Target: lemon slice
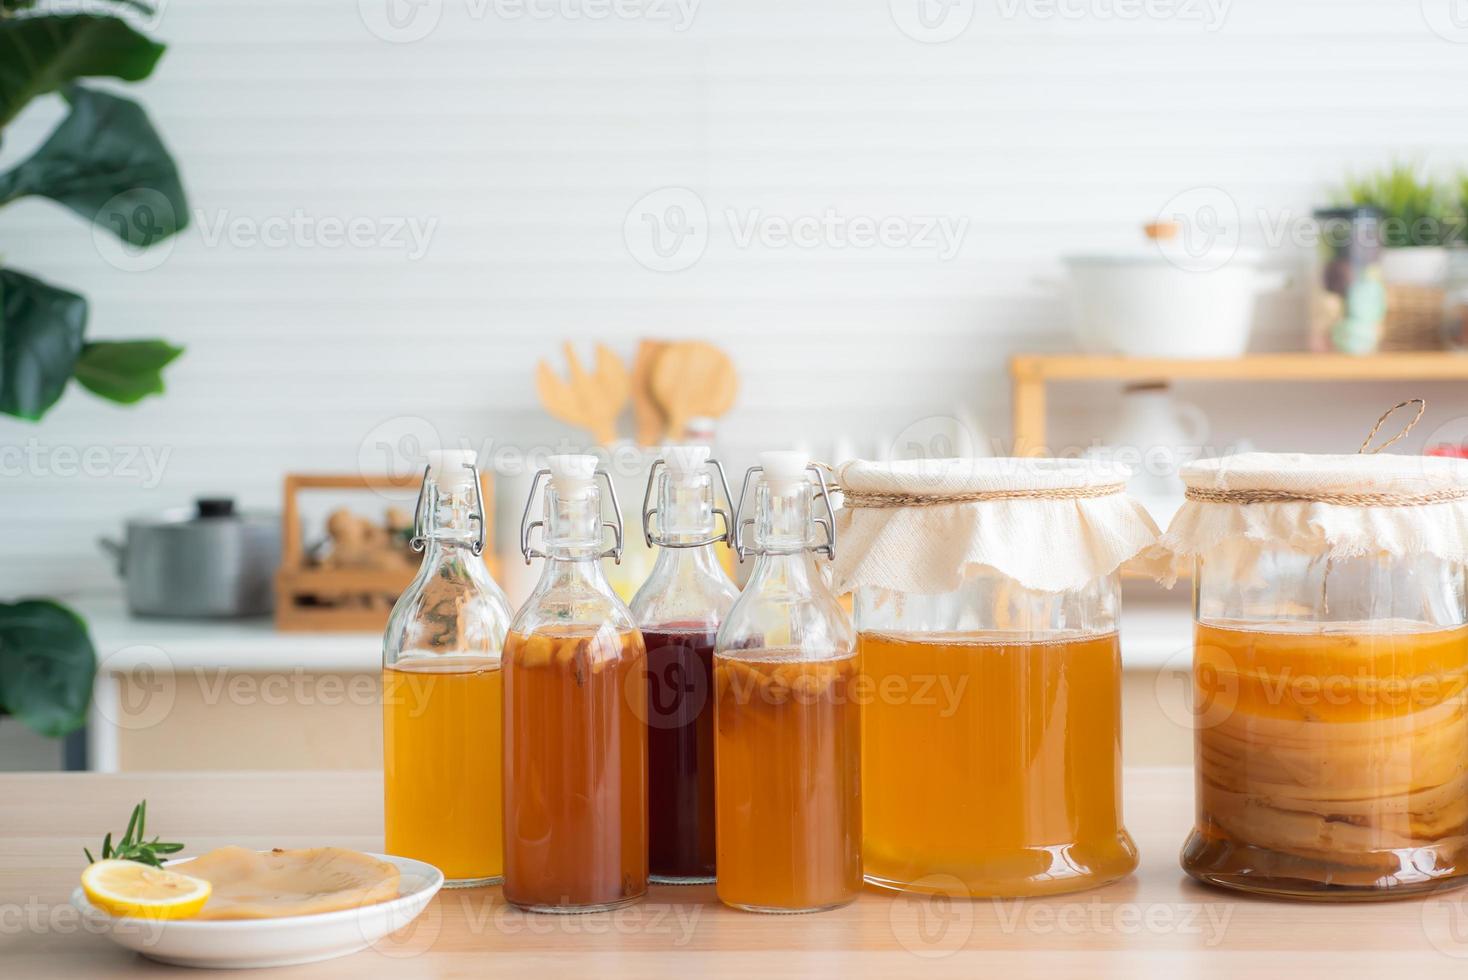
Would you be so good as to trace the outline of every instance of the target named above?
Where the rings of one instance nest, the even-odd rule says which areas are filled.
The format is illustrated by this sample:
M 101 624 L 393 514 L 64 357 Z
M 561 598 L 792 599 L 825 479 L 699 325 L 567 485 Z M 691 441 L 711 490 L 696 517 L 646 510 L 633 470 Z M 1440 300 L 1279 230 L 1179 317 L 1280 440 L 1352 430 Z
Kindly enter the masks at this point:
M 197 915 L 208 900 L 212 889 L 210 882 L 164 869 L 156 868 L 132 861 L 111 859 L 95 862 L 83 872 L 81 883 L 85 894 L 92 903 L 115 916 L 145 917 L 155 919 L 184 919 Z

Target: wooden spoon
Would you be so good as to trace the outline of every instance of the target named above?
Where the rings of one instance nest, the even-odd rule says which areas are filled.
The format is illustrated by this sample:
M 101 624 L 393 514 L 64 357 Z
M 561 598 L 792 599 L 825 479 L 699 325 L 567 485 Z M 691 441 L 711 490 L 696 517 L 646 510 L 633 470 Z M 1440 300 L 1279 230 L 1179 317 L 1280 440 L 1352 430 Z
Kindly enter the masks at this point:
M 624 364 L 616 354 L 602 344 L 596 345 L 594 369 L 590 374 L 584 370 L 571 343 L 566 341 L 564 349 L 569 371 L 569 380 L 562 380 L 543 359 L 538 363 L 536 377 L 537 390 L 543 405 L 552 416 L 565 422 L 587 429 L 598 444 L 609 445 L 616 440 L 616 420 L 626 404 L 630 393 L 630 381 Z
M 705 341 L 671 343 L 657 356 L 652 375 L 652 391 L 667 418 L 668 438 L 680 439 L 685 436 L 688 419 L 701 416 L 716 418 L 728 412 L 734 402 L 738 386 L 737 374 L 731 360 L 719 349 Z
M 632 402 L 636 441 L 643 446 L 656 446 L 663 441 L 666 430 L 666 418 L 652 391 L 651 378 L 654 366 L 659 355 L 669 346 L 665 341 L 643 340 L 639 344 L 632 364 Z

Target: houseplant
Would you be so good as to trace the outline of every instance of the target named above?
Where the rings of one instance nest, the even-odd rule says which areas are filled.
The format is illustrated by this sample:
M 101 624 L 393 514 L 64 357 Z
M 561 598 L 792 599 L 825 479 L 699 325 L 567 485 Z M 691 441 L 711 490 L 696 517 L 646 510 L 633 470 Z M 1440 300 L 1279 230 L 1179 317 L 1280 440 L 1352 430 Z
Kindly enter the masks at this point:
M 117 14 L 49 14 L 36 10 L 34 0 L 0 0 L 0 134 L 35 98 L 63 99 L 68 113 L 34 152 L 0 176 L 0 207 L 30 195 L 47 198 L 111 233 L 129 249 L 147 248 L 179 231 L 187 222 L 187 204 L 177 168 L 141 105 L 78 80 L 107 77 L 133 83 L 150 75 L 165 47 L 136 31 L 121 14 L 152 11 L 137 0 L 113 0 Z M 182 350 L 158 339 L 90 340 L 86 336 L 89 308 L 85 297 L 18 270 L 0 255 L 0 413 L 36 422 L 56 403 L 71 380 L 104 399 L 127 405 L 163 390 L 161 372 Z M 48 599 L 0 603 L 0 708 L 46 736 L 64 735 L 84 724 L 95 670 L 95 653 L 84 622 L 71 610 Z
M 1459 206 L 1445 184 L 1426 175 L 1419 165 L 1399 161 L 1383 169 L 1350 177 L 1344 182 L 1338 203 L 1375 208 L 1381 213 L 1382 272 L 1385 282 L 1440 287 L 1445 271 L 1447 258 L 1445 248 L 1461 231 Z

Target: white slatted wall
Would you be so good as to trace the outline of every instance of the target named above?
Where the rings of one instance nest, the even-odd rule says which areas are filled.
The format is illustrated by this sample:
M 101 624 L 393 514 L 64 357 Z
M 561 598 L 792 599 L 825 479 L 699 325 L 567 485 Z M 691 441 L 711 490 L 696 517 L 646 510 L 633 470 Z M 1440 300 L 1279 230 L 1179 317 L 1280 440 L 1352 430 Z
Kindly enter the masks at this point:
M 1444 169 L 1468 160 L 1468 49 L 1429 30 L 1436 0 L 1232 0 L 1216 30 L 1190 18 L 1103 17 L 1129 0 L 1059 0 L 1064 17 L 1043 0 L 959 1 L 954 17 L 975 6 L 969 28 L 947 44 L 918 43 L 896 27 L 908 0 L 703 0 L 683 32 L 654 17 L 591 19 L 611 1 L 528 0 L 543 18 L 515 17 L 512 0 L 170 0 L 153 31 L 172 45 L 155 78 L 137 88 L 182 164 L 199 218 L 156 269 L 126 272 L 103 261 L 87 227 L 45 202 L 25 201 L 0 213 L 0 251 L 6 263 L 88 293 L 94 337 L 160 335 L 187 345 L 164 398 L 120 410 L 74 389 L 41 426 L 0 419 L 0 446 L 143 447 L 170 455 L 156 488 L 137 475 L 69 476 L 46 460 L 0 477 L 0 594 L 104 589 L 112 580 L 92 541 L 130 512 L 183 503 L 201 491 L 232 491 L 250 504 L 274 506 L 283 471 L 355 469 L 362 441 L 387 419 L 422 416 L 446 437 L 531 443 L 563 433 L 534 408 L 532 365 L 564 339 L 605 339 L 628 355 L 637 336 L 709 336 L 735 354 L 745 379 L 740 406 L 723 431 L 733 455 L 800 437 L 820 454 L 844 434 L 865 452 L 915 419 L 967 408 L 998 436 L 1008 429 L 1003 361 L 1010 350 L 1064 348 L 1063 305 L 1038 279 L 1058 276 L 1061 253 L 1122 244 L 1174 194 L 1200 185 L 1224 188 L 1245 214 L 1306 211 L 1344 170 L 1410 154 Z M 794 218 L 830 210 L 849 218 L 945 216 L 969 221 L 959 253 L 945 262 L 931 248 L 739 248 L 724 212 Z M 1352 409 L 1324 412 L 1314 391 L 1200 392 L 1222 432 L 1280 448 L 1310 440 L 1339 449 L 1395 393 L 1367 386 L 1339 396 Z M 707 252 L 685 271 L 651 272 L 632 258 L 623 225 L 632 203 L 664 186 L 693 189 L 710 214 Z M 403 248 L 272 246 L 210 238 L 211 233 L 298 212 L 306 219 L 434 222 L 426 253 L 414 261 Z M 1304 304 L 1299 290 L 1262 304 L 1259 347 L 1298 345 Z M 1056 421 L 1080 439 L 1092 434 L 1112 402 L 1091 388 L 1057 400 Z M 439 22 L 423 40 L 394 44 L 372 33 L 388 2 Z M 7 132 L 0 165 L 15 161 L 44 135 L 55 114 L 39 108 Z M 1468 408 L 1449 386 L 1429 386 L 1436 423 Z M 1270 261 L 1293 267 L 1299 255 L 1286 249 Z

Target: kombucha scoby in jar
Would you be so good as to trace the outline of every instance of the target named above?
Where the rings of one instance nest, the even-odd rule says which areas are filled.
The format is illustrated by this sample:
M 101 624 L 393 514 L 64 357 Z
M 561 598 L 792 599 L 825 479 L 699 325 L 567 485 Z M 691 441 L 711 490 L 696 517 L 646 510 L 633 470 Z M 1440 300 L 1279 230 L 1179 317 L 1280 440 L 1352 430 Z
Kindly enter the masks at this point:
M 1055 634 L 1038 643 L 998 632 L 899 634 L 860 632 L 857 639 L 865 689 L 863 700 L 864 859 L 867 879 L 880 886 L 921 891 L 934 869 L 943 869 L 931 888 L 947 892 L 956 877 L 971 896 L 1039 896 L 1103 884 L 1128 874 L 1137 864 L 1136 848 L 1122 826 L 1120 792 L 1120 661 L 1117 635 Z
M 1468 626 L 1440 629 L 1380 621 L 1318 625 L 1200 623 L 1196 629 L 1194 660 L 1197 824 L 1183 851 L 1183 868 L 1204 881 L 1306 897 L 1381 897 L 1381 893 L 1404 894 L 1439 887 L 1442 880 L 1462 875 L 1468 858 Z
M 725 904 L 758 911 L 813 911 L 840 906 L 855 898 L 862 886 L 859 741 L 859 705 L 855 699 L 856 658 L 791 660 L 780 658 L 780 651 L 739 651 L 737 659 L 720 656 L 715 659 L 717 792 L 718 895 Z

